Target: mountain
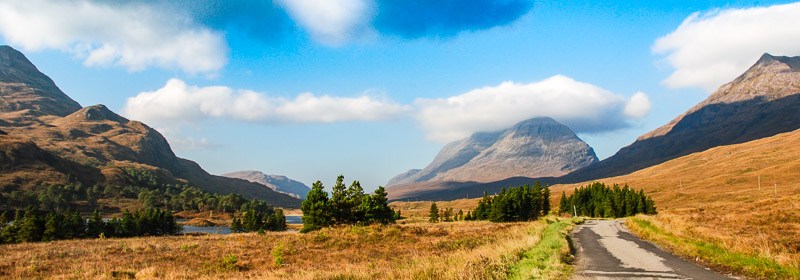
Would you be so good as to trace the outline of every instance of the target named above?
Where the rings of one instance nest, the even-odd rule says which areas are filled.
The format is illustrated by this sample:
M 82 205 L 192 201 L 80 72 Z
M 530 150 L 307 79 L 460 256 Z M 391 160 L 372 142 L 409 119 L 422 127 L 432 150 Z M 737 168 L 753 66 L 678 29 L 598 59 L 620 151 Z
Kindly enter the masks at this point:
M 82 107 L 59 89 L 51 79 L 42 73 L 21 53 L 8 46 L 0 46 L 0 130 L 4 132 L 0 140 L 0 158 L 8 159 L 9 164 L 0 164 L 0 178 L 7 178 L 0 183 L 0 189 L 8 190 L 37 188 L 41 183 L 56 184 L 65 184 L 75 180 L 89 186 L 97 184 L 114 185 L 126 185 L 135 182 L 125 171 L 126 167 L 151 170 L 163 183 L 189 184 L 210 192 L 224 194 L 237 193 L 249 198 L 260 198 L 275 206 L 296 207 L 301 203 L 298 199 L 272 190 L 261 185 L 243 180 L 211 175 L 194 162 L 176 156 L 166 140 L 159 132 L 140 122 L 129 120 L 113 112 L 103 105 Z
M 268 175 L 258 171 L 240 171 L 236 172 L 233 172 L 220 175 L 224 177 L 243 179 L 248 181 L 261 184 L 266 186 L 275 191 L 282 193 L 301 199 L 305 199 L 306 195 L 310 189 L 308 186 L 300 182 L 288 178 L 284 176 L 276 175 Z
M 475 133 L 468 138 L 447 144 L 427 167 L 421 170 L 412 170 L 396 176 L 389 181 L 387 190 L 391 195 L 410 189 L 416 189 L 422 186 L 428 186 L 437 182 L 490 182 L 518 176 L 532 177 L 551 176 L 559 176 L 582 167 L 590 165 L 598 161 L 593 149 L 580 139 L 567 127 L 550 118 L 531 118 L 503 131 Z
M 639 137 L 634 143 L 625 147 L 609 158 L 559 177 L 540 177 L 528 176 L 514 177 L 492 182 L 465 182 L 451 181 L 427 182 L 395 189 L 389 192 L 389 200 L 447 200 L 477 196 L 485 192 L 494 193 L 505 187 L 532 183 L 538 181 L 551 184 L 572 184 L 627 174 L 677 158 L 719 146 L 743 143 L 800 129 L 800 57 L 773 56 L 765 53 L 757 62 L 744 73 L 729 83 L 722 86 L 707 98 L 665 125 Z
M 634 143 L 623 148 L 614 155 L 596 164 L 574 172 L 561 179 L 565 182 L 577 182 L 626 174 L 676 158 L 718 146 L 742 143 L 795 130 L 800 128 L 800 63 L 800 57 L 787 57 L 764 54 L 751 68 L 731 82 L 722 86 L 705 100 L 690 109 L 665 125 L 639 137 Z
M 0 46 L 0 97 L 0 112 L 5 112 L 29 110 L 39 114 L 64 116 L 80 109 L 80 105 L 61 91 L 50 78 L 43 74 L 20 52 L 8 46 Z

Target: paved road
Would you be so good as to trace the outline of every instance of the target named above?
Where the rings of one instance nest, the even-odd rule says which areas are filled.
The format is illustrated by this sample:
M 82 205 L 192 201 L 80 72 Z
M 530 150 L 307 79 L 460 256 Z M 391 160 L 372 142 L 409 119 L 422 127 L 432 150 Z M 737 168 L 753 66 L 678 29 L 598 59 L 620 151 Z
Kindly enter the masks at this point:
M 575 243 L 577 261 L 574 279 L 710 279 L 734 279 L 713 272 L 674 256 L 648 242 L 643 241 L 631 234 L 623 225 L 623 221 L 611 220 L 588 220 L 584 224 L 576 226 L 572 236 Z

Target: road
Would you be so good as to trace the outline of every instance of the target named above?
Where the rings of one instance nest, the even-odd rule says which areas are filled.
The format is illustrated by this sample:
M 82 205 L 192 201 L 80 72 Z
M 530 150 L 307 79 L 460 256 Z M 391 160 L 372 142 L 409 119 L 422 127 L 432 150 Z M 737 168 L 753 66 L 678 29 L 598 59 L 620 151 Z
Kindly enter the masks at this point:
M 584 224 L 576 226 L 572 234 L 576 250 L 576 271 L 573 278 L 578 280 L 589 279 L 727 279 L 734 279 L 716 273 L 672 255 L 648 242 L 643 241 L 630 233 L 620 220 L 588 220 Z

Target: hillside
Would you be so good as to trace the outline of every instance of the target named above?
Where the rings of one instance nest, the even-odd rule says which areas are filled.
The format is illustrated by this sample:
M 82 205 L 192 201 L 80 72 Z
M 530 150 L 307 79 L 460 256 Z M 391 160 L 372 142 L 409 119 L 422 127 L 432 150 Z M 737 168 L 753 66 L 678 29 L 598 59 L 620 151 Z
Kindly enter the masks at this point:
M 130 168 L 150 170 L 164 184 L 189 184 L 210 192 L 224 194 L 237 193 L 249 198 L 259 198 L 277 206 L 298 207 L 300 203 L 298 199 L 276 192 L 262 185 L 242 180 L 210 175 L 194 162 L 176 156 L 166 140 L 159 132 L 140 122 L 126 119 L 113 112 L 103 105 L 96 105 L 83 108 L 58 88 L 52 80 L 42 73 L 21 53 L 7 46 L 1 46 L 0 51 L 0 128 L 5 134 L 0 139 L 1 151 L 9 161 L 0 168 L 0 177 L 4 178 L 0 190 L 7 192 L 18 190 L 34 190 L 43 184 L 66 184 L 79 182 L 86 186 L 101 185 L 128 185 L 136 182 L 124 170 Z
M 219 176 L 242 179 L 252 182 L 264 185 L 275 191 L 282 193 L 301 199 L 305 199 L 306 195 L 310 189 L 309 187 L 302 183 L 280 175 L 268 175 L 258 171 L 240 171 L 236 172 L 226 173 Z
M 632 144 L 623 148 L 614 155 L 596 164 L 564 176 L 563 181 L 574 182 L 625 174 L 679 157 L 718 146 L 740 143 L 771 136 L 800 128 L 800 83 L 800 57 L 783 57 L 764 54 L 751 68 L 731 82 L 722 86 L 706 99 L 663 126 L 641 136 Z
M 660 213 L 655 218 L 661 225 L 687 237 L 717 242 L 736 251 L 766 256 L 784 265 L 800 266 L 800 192 L 800 129 L 745 143 L 717 147 L 685 156 L 626 175 L 596 180 L 607 183 L 627 184 L 636 188 L 643 188 L 655 201 Z M 570 192 L 574 187 L 591 183 L 587 182 L 552 186 L 553 200 L 557 202 L 562 191 Z

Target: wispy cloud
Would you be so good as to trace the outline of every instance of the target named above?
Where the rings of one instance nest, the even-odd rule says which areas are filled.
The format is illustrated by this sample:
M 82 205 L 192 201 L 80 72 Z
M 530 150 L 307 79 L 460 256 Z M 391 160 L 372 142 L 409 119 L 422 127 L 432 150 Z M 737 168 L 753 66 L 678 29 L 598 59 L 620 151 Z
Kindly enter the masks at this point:
M 732 9 L 716 10 L 704 13 L 695 13 L 690 16 L 673 32 L 656 40 L 652 48 L 654 53 L 667 55 L 664 60 L 676 70 L 662 83 L 672 88 L 689 87 L 699 87 L 711 92 L 723 84 L 732 80 L 756 62 L 761 55 L 766 52 L 776 55 L 786 55 L 793 56 L 800 55 L 800 3 L 744 9 Z
M 0 34 L 13 44 L 28 50 L 54 49 L 68 51 L 83 59 L 86 66 L 121 66 L 133 71 L 141 70 L 151 66 L 182 70 L 188 73 L 208 73 L 216 71 L 226 64 L 227 45 L 222 34 L 196 24 L 189 18 L 151 6 L 140 4 L 112 5 L 84 0 L 65 1 L 45 0 L 8 0 L 0 2 Z
M 644 93 L 636 93 L 630 100 L 594 85 L 576 81 L 568 77 L 557 75 L 539 82 L 524 84 L 512 82 L 505 82 L 497 86 L 480 88 L 453 97 L 436 99 L 417 99 L 414 104 L 418 109 L 417 118 L 429 139 L 440 142 L 447 142 L 463 138 L 480 131 L 498 131 L 509 127 L 518 122 L 535 117 L 547 116 L 565 124 L 575 131 L 588 133 L 610 131 L 628 126 L 628 120 L 642 117 L 650 112 L 650 101 Z

